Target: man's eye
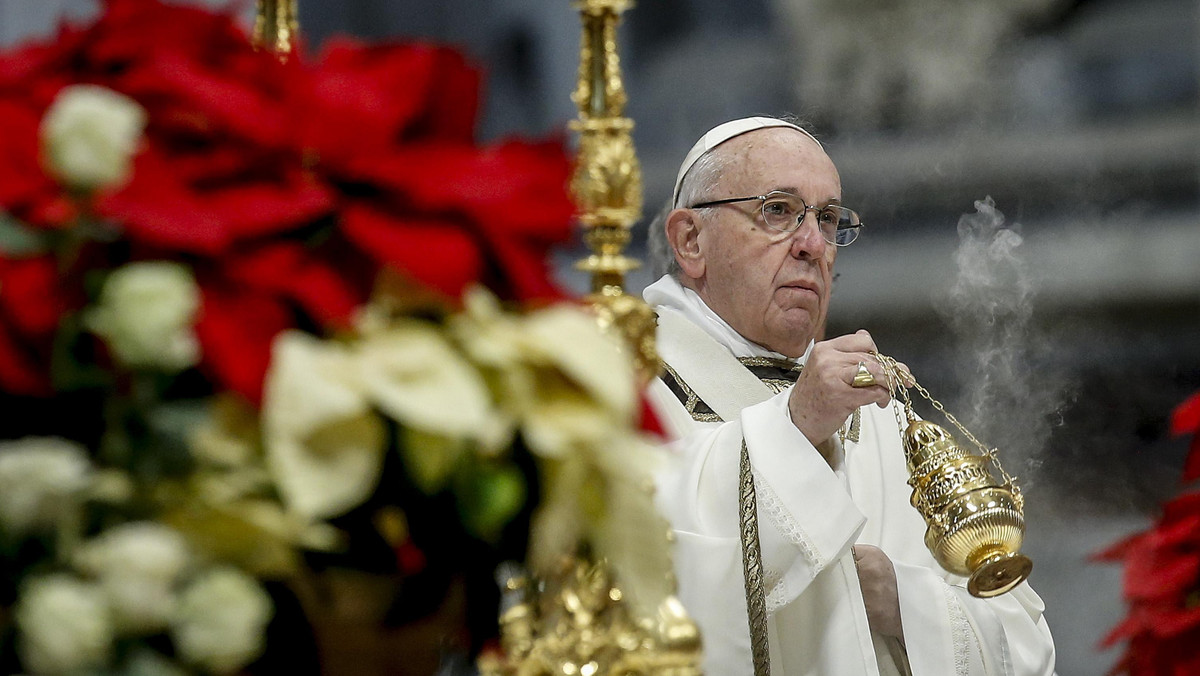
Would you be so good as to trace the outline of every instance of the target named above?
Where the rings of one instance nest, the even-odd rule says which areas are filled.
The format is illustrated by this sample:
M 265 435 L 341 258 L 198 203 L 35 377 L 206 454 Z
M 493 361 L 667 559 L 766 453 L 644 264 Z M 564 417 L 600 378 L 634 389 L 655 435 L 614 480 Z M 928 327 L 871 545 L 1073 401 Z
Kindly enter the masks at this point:
M 819 223 L 823 226 L 831 226 L 836 227 L 839 221 L 839 214 L 835 211 L 831 209 L 825 209 L 819 212 Z
M 764 204 L 764 211 L 767 215 L 774 216 L 790 216 L 796 214 L 798 210 L 785 201 L 780 200 L 778 201 L 771 201 Z

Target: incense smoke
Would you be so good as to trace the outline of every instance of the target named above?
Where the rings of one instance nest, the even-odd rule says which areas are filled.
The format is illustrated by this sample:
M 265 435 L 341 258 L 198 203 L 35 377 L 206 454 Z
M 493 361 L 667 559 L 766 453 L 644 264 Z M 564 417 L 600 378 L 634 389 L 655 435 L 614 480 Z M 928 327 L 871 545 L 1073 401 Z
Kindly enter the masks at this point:
M 952 326 L 960 351 L 960 379 L 963 383 L 963 423 L 985 444 L 999 449 L 999 458 L 1011 475 L 1021 475 L 1021 485 L 1028 488 L 1041 461 L 1042 451 L 1054 426 L 1061 424 L 1066 378 L 1056 367 L 1048 338 L 1037 333 L 1032 323 L 1035 285 L 1019 252 L 1023 241 L 1018 224 L 1006 228 L 1004 217 L 990 197 L 975 203 L 976 213 L 962 215 L 958 224 L 960 243 L 954 257 L 958 274 L 949 294 L 946 321 Z

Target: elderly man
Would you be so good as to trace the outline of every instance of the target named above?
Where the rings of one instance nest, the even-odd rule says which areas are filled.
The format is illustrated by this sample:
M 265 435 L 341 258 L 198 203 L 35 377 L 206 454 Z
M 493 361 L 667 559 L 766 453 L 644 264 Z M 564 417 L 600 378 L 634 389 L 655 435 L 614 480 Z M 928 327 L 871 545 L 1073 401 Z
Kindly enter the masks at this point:
M 822 341 L 837 249 L 854 241 L 861 226 L 857 213 L 842 205 L 839 173 L 816 139 L 796 125 L 775 118 L 749 118 L 720 125 L 702 137 L 680 166 L 671 209 L 651 228 L 652 248 L 666 253 L 669 271 L 643 294 L 659 316 L 658 345 L 666 366 L 664 377 L 651 385 L 651 397 L 679 452 L 659 480 L 659 502 L 674 528 L 680 595 L 704 633 L 707 672 L 713 676 L 774 675 L 1048 675 L 1054 672 L 1054 649 L 1038 597 L 1025 583 L 994 599 L 969 596 L 962 580 L 941 569 L 923 544 L 924 521 L 910 503 L 904 454 L 882 367 L 870 355 L 877 348 L 866 330 Z

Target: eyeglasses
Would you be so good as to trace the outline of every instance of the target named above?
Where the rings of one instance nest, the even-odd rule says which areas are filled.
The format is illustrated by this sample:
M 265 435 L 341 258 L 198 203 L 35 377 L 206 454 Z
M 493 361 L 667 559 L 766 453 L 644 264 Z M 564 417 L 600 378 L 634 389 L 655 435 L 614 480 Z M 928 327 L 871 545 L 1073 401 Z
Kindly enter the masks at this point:
M 863 226 L 857 213 L 849 208 L 832 204 L 822 207 L 808 206 L 801 197 L 784 191 L 771 191 L 765 195 L 717 200 L 696 204 L 689 208 L 695 209 L 753 200 L 761 200 L 760 210 L 765 224 L 776 231 L 793 232 L 800 227 L 808 211 L 816 212 L 818 226 L 825 240 L 837 246 L 846 246 L 854 242 Z

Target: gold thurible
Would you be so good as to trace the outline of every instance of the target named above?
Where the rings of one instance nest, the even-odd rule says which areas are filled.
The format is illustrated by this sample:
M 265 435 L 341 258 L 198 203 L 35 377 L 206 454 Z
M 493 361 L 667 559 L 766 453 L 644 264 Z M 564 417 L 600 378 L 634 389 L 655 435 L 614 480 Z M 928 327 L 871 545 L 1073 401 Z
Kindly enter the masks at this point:
M 296 49 L 298 38 L 298 15 L 297 0 L 257 0 L 256 17 L 252 37 L 253 44 L 260 49 L 267 49 L 275 53 L 282 62 L 291 58 Z
M 632 138 L 633 121 L 624 116 L 626 96 L 620 70 L 616 34 L 621 14 L 632 6 L 631 0 L 582 0 L 574 5 L 581 13 L 582 29 L 578 83 L 572 97 L 580 112 L 570 126 L 579 133 L 579 149 L 571 185 L 579 211 L 585 242 L 592 253 L 576 264 L 576 268 L 591 274 L 591 293 L 584 299 L 594 307 L 602 326 L 618 330 L 632 351 L 642 384 L 658 376 L 659 362 L 655 345 L 655 320 L 652 310 L 641 300 L 624 291 L 625 274 L 641 264 L 623 253 L 630 240 L 630 229 L 642 216 L 642 175 Z
M 908 375 L 901 373 L 893 358 L 875 353 L 876 359 L 883 365 L 892 394 L 902 402 L 906 421 L 897 410 L 897 423 L 902 434 L 912 490 L 911 503 L 921 513 L 927 525 L 924 542 L 935 559 L 947 571 L 968 578 L 968 591 L 974 596 L 988 598 L 1009 592 L 1027 578 L 1032 570 L 1032 560 L 1019 552 L 1024 536 L 1023 497 L 1013 478 L 1003 470 L 993 449 L 987 448 Z M 917 418 L 903 381 L 908 381 L 981 452 L 976 454 L 961 446 L 944 427 Z

